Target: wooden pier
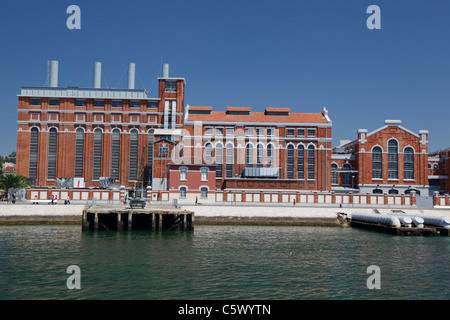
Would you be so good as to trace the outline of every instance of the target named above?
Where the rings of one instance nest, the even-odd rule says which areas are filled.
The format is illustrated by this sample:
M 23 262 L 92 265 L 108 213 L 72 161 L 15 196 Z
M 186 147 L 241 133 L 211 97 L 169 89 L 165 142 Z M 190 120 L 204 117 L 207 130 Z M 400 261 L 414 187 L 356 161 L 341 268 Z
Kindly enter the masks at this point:
M 82 231 L 97 230 L 117 231 L 148 230 L 181 230 L 190 231 L 194 230 L 194 212 L 179 209 L 170 206 L 148 207 L 141 209 L 133 209 L 124 205 L 109 206 L 101 205 L 84 208 L 82 216 Z

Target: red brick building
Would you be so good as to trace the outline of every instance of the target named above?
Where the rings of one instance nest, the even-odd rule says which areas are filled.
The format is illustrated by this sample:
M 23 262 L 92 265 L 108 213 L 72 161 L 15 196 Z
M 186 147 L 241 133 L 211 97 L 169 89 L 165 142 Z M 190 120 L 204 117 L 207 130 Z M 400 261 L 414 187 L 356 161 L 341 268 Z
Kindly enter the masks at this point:
M 168 66 L 164 64 L 162 77 L 158 78 L 159 84 L 158 97 L 150 98 L 145 90 L 134 88 L 134 64 L 129 64 L 128 89 L 110 89 L 100 88 L 100 64 L 96 63 L 94 69 L 94 88 L 58 87 L 58 64 L 52 61 L 50 73 L 50 87 L 22 87 L 19 95 L 17 145 L 17 173 L 30 178 L 36 186 L 56 187 L 59 178 L 84 178 L 86 187 L 99 187 L 101 177 L 111 177 L 115 182 L 127 187 L 133 187 L 141 181 L 151 184 L 154 179 L 157 185 L 166 189 L 167 161 L 158 161 L 167 155 L 160 155 L 159 142 L 165 140 L 170 150 L 180 136 L 183 124 L 185 79 L 169 77 Z
M 400 120 L 386 120 L 385 125 L 371 132 L 365 129 L 358 129 L 358 139 L 351 141 L 346 141 L 334 149 L 331 162 L 333 174 L 332 182 L 338 191 L 340 187 L 348 187 L 350 191 L 366 193 L 408 194 L 412 191 L 419 195 L 429 195 L 428 176 L 428 131 L 422 130 L 416 133 L 402 126 Z
M 446 148 L 446 149 L 433 152 L 429 154 L 428 161 L 428 174 L 430 189 L 430 191 L 434 192 L 438 192 L 441 194 L 450 194 L 450 179 L 449 181 L 450 173 L 450 148 Z

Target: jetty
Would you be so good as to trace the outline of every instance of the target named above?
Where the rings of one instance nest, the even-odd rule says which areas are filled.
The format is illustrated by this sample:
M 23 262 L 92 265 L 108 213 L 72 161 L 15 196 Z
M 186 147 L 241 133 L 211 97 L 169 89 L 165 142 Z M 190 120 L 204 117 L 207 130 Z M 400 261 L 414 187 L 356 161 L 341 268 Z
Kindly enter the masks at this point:
M 138 209 L 128 207 L 124 205 L 93 205 L 85 208 L 82 213 L 82 231 L 96 230 L 117 231 L 148 230 L 175 230 L 194 231 L 194 212 L 185 210 L 171 206 L 154 206 Z
M 413 236 L 434 236 L 439 235 L 448 236 L 450 229 L 450 218 L 444 217 L 397 214 L 393 213 L 387 214 L 365 213 L 352 213 L 350 217 L 347 217 L 343 214 L 338 215 L 339 219 L 349 221 L 351 227 L 360 228 L 394 235 Z

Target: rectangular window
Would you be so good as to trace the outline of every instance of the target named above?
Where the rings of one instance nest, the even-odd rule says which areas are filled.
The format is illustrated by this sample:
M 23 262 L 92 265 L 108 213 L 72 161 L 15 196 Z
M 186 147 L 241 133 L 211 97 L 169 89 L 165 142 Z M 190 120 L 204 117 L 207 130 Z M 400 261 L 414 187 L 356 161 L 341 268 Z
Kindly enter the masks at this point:
M 246 127 L 246 135 L 249 136 L 253 136 L 253 129 L 252 127 L 248 127 L 247 129 Z
M 210 127 L 206 127 L 205 130 L 205 135 L 212 135 L 212 130 L 214 129 Z
M 30 113 L 30 120 L 35 121 L 39 121 L 40 119 L 40 113 Z
M 201 171 L 201 181 L 208 181 L 208 177 L 207 179 L 208 173 L 208 169 L 206 168 L 202 168 Z
M 180 180 L 187 180 L 187 169 L 185 168 L 180 168 Z
M 134 100 L 130 101 L 130 108 L 140 108 L 140 101 L 137 101 Z
M 219 127 L 220 128 L 216 128 L 215 131 L 215 135 L 223 135 L 223 128 Z
M 271 128 L 267 128 L 267 136 L 273 136 L 274 135 L 274 131 L 273 130 L 275 129 Z
M 115 108 L 121 108 L 122 106 L 122 101 L 120 100 L 112 100 L 112 107 Z
M 299 129 L 297 129 L 297 136 L 305 136 L 305 129 L 301 128 Z
M 177 81 L 175 80 L 166 80 L 166 83 L 165 92 L 177 92 Z
M 59 99 L 49 99 L 49 106 L 59 106 Z
M 97 107 L 104 107 L 104 100 L 95 100 L 94 102 L 94 106 Z
M 162 155 L 168 155 L 169 153 L 169 149 L 167 145 L 168 144 L 161 144 L 163 145 L 159 147 L 159 154 Z
M 155 109 L 158 108 L 158 101 L 149 101 L 148 104 L 148 108 L 152 109 L 155 108 Z
M 256 131 L 256 135 L 259 136 L 263 136 L 264 134 L 264 128 L 257 128 Z
M 226 135 L 233 136 L 234 134 L 234 128 L 226 128 Z
M 208 189 L 206 187 L 202 187 L 201 190 L 201 198 L 207 198 L 208 193 Z
M 308 136 L 310 137 L 314 137 L 316 134 L 316 130 L 314 129 L 308 129 Z
M 287 129 L 286 130 L 286 135 L 289 136 L 294 136 L 294 129 L 290 128 L 289 128 Z
M 40 103 L 40 98 L 31 98 L 31 106 L 40 106 L 41 102 Z
M 186 187 L 181 187 L 180 190 L 180 198 L 185 199 L 186 197 Z
M 79 107 L 86 107 L 86 100 L 84 99 L 76 99 L 76 106 Z

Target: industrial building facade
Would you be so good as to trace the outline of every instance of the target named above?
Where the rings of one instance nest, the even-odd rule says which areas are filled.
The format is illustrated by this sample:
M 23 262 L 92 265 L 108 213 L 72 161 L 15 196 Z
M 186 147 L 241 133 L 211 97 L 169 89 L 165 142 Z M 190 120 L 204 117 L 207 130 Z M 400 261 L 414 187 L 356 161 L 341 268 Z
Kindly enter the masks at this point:
M 264 111 L 254 110 L 248 107 L 229 107 L 224 111 L 215 111 L 209 106 L 185 106 L 185 79 L 169 77 L 168 65 L 163 65 L 157 97 L 149 97 L 147 91 L 134 88 L 135 65 L 130 63 L 128 69 L 128 89 L 106 89 L 101 87 L 101 63 L 94 63 L 94 88 L 58 87 L 58 63 L 53 61 L 49 63 L 49 87 L 22 87 L 18 98 L 17 157 L 16 173 L 29 178 L 37 188 L 107 188 L 115 184 L 130 190 L 137 187 L 146 187 L 154 192 L 166 192 L 179 199 L 192 199 L 197 198 L 215 200 L 214 193 L 219 191 L 252 192 L 256 190 L 271 192 L 284 191 L 392 194 L 426 194 L 431 191 L 448 192 L 448 152 L 428 155 L 428 131 L 422 130 L 417 134 L 402 126 L 399 120 L 387 120 L 384 126 L 370 132 L 364 129 L 358 130 L 358 138 L 332 149 L 332 122 L 325 107 L 318 113 L 293 113 L 290 108 L 277 108 L 267 107 Z M 440 171 L 430 171 L 430 159 L 439 161 Z M 434 186 L 429 188 L 429 178 Z

